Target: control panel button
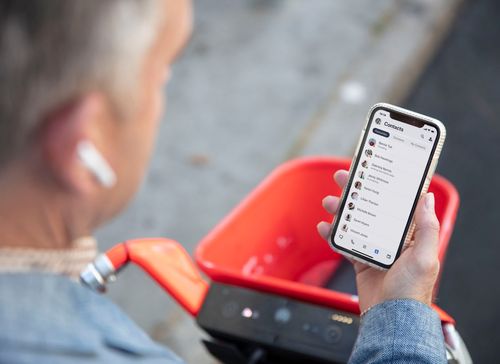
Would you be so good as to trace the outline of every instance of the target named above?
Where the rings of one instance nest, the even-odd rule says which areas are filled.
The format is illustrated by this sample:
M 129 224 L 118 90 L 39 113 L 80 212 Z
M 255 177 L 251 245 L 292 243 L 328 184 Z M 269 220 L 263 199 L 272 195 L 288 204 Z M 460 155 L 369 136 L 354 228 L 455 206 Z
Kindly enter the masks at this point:
M 284 324 L 290 321 L 291 317 L 291 312 L 288 308 L 282 307 L 278 309 L 277 309 L 274 315 L 274 320 L 279 323 Z
M 226 318 L 231 318 L 235 317 L 238 313 L 240 307 L 238 303 L 234 301 L 229 301 L 222 306 L 222 316 Z
M 337 326 L 329 325 L 331 326 L 326 327 L 325 331 L 324 332 L 324 338 L 327 343 L 333 344 L 337 343 L 341 340 L 342 334 L 342 330 Z

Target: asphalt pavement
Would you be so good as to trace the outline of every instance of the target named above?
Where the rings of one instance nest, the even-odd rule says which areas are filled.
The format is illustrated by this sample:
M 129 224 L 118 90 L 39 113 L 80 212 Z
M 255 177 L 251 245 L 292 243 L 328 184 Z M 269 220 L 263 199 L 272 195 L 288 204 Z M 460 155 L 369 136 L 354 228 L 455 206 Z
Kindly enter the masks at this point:
M 476 363 L 498 363 L 500 336 L 500 241 L 497 229 L 500 225 L 500 147 L 500 2 L 496 0 L 467 1 L 460 11 L 448 37 L 423 75 L 406 103 L 408 107 L 441 120 L 447 125 L 447 138 L 437 171 L 455 184 L 461 196 L 461 205 L 443 273 L 438 304 L 456 318 L 458 327 Z

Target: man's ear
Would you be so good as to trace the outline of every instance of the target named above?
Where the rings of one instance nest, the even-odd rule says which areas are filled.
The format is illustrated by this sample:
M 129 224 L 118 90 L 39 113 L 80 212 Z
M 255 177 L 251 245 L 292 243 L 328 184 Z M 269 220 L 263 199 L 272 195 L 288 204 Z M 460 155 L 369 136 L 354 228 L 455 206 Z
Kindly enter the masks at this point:
M 106 100 L 99 95 L 87 95 L 71 101 L 47 115 L 40 127 L 37 134 L 37 142 L 41 150 L 42 163 L 51 179 L 67 190 L 82 194 L 91 194 L 104 187 L 112 187 L 116 179 L 113 170 L 97 147 L 100 143 L 101 132 L 99 129 L 105 120 L 101 120 L 106 113 Z

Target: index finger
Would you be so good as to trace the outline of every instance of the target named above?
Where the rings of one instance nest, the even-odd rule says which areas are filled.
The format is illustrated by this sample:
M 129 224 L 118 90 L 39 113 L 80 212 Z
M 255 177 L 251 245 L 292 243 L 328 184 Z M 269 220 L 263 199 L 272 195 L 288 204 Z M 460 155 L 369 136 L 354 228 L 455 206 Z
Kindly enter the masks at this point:
M 339 170 L 334 173 L 334 179 L 338 186 L 343 189 L 344 188 L 348 181 L 348 175 L 349 177 L 348 171 L 344 170 Z

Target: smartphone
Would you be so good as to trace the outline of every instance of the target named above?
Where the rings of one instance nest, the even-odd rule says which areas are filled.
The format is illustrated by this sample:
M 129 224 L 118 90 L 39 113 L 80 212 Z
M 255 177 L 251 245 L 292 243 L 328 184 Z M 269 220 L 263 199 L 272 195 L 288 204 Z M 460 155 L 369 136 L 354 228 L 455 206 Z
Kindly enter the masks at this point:
M 438 120 L 387 103 L 380 103 L 373 106 L 369 112 L 366 123 L 357 146 L 349 174 L 349 178 L 342 195 L 339 208 L 334 220 L 329 242 L 334 250 L 348 257 L 381 269 L 389 269 L 399 256 L 405 246 L 411 239 L 414 227 L 412 220 L 417 203 L 421 194 L 426 193 L 444 143 L 446 132 L 444 125 Z

